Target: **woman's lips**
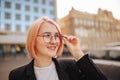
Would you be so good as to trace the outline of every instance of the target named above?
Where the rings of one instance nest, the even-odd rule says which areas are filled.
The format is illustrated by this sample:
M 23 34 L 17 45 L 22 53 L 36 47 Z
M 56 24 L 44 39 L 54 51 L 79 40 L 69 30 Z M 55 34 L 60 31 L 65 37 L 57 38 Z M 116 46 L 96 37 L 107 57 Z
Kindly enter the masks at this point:
M 51 50 L 55 50 L 56 48 L 56 46 L 48 46 L 47 48 Z

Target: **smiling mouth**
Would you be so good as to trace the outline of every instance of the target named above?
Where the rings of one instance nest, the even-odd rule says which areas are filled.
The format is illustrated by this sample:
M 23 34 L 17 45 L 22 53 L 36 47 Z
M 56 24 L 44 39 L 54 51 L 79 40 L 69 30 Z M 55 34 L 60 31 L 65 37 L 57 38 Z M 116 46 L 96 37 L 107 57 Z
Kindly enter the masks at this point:
M 48 46 L 47 48 L 53 51 L 56 49 L 56 46 Z

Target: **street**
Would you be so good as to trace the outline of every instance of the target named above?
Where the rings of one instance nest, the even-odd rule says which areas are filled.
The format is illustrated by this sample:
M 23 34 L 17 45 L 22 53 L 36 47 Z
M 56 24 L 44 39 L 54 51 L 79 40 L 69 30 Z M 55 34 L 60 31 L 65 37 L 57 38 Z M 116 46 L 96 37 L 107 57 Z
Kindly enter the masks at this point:
M 8 76 L 10 71 L 13 69 L 28 63 L 30 60 L 29 58 L 23 55 L 19 55 L 18 57 L 18 54 L 15 58 L 15 56 L 8 56 L 3 59 L 4 58 L 0 58 L 0 80 L 8 80 Z
M 8 56 L 4 58 L 0 57 L 0 80 L 8 80 L 8 76 L 10 71 L 13 69 L 26 64 L 30 62 L 31 60 L 31 59 L 24 55 L 17 55 L 16 57 L 14 56 Z M 102 60 L 94 59 L 93 61 L 94 61 L 96 65 L 97 63 L 97 65 L 103 72 L 108 78 L 110 80 L 120 80 L 120 75 L 119 77 L 120 73 L 120 62 L 110 61 Z M 70 58 L 71 57 L 68 58 L 69 60 Z M 65 58 L 66 60 L 66 57 L 64 57 Z

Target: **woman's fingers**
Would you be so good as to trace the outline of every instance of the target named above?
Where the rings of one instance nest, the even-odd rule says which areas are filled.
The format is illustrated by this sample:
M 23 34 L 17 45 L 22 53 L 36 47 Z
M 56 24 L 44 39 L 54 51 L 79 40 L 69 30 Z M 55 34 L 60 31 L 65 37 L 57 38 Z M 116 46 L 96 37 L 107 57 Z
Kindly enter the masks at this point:
M 78 43 L 78 39 L 76 37 L 72 36 L 63 35 L 63 39 L 64 39 L 66 43 L 66 40 L 68 44 L 68 42 L 74 45 L 76 45 Z
M 81 52 L 80 43 L 79 39 L 73 36 L 71 36 L 63 35 L 63 39 L 68 48 L 68 49 L 71 53 L 73 56 L 74 58 L 75 56 L 76 60 L 78 60 L 84 55 L 82 51 Z
M 63 39 L 66 45 L 69 46 L 69 41 L 68 37 L 65 37 L 64 35 Z

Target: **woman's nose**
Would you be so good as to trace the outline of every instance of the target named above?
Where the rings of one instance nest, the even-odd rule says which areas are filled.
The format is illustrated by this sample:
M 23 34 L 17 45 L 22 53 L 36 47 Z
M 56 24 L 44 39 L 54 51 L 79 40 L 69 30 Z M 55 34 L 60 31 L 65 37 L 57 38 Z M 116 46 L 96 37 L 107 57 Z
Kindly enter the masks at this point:
M 54 36 L 51 36 L 50 41 L 51 42 L 56 42 L 56 40 Z

